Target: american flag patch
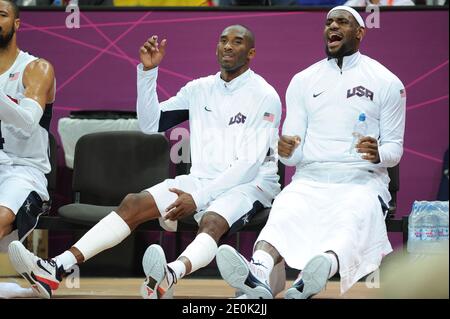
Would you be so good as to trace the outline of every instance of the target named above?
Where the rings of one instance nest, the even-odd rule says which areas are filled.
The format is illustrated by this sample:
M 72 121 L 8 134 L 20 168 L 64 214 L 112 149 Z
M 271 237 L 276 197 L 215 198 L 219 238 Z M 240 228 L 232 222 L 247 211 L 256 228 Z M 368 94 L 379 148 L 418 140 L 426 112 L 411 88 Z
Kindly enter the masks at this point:
M 275 121 L 274 120 L 274 114 L 266 112 L 264 114 L 264 120 L 271 122 Z
M 406 98 L 406 93 L 405 89 L 401 89 L 400 91 L 400 95 L 402 98 Z
M 11 73 L 9 76 L 9 81 L 14 81 L 18 79 L 19 77 L 20 72 L 15 72 L 17 73 Z

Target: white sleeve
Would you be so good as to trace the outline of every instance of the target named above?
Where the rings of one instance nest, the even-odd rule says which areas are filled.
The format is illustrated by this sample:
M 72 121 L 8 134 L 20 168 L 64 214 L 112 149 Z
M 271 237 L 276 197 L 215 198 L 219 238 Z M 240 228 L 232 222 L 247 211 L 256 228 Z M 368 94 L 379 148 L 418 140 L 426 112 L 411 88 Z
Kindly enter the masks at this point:
M 158 132 L 160 124 L 161 114 L 168 111 L 175 111 L 188 110 L 190 103 L 190 93 L 192 82 L 188 83 L 185 87 L 181 88 L 177 95 L 164 102 L 159 103 L 156 88 L 156 83 L 158 72 L 158 67 L 147 71 L 143 71 L 143 65 L 139 64 L 137 67 L 137 114 L 139 126 L 141 131 L 148 134 Z
M 379 150 L 380 162 L 378 165 L 385 167 L 392 167 L 398 164 L 403 154 L 403 142 L 405 126 L 406 106 L 406 92 L 404 87 L 400 80 L 396 80 L 389 86 L 386 98 L 382 106 L 380 116 L 380 127 Z
M 25 98 L 19 101 L 19 104 L 14 102 L 2 91 L 0 91 L 0 120 L 12 125 L 16 128 L 20 130 L 24 138 L 30 137 L 31 135 L 38 126 L 41 118 L 43 114 L 43 110 L 37 101 L 30 98 Z
M 301 159 L 303 147 L 308 123 L 307 114 L 303 98 L 301 84 L 298 77 L 294 77 L 289 84 L 286 94 L 286 117 L 283 126 L 282 135 L 295 136 L 299 136 L 301 139 L 300 145 L 295 149 L 292 155 L 288 158 L 280 157 L 280 161 L 287 166 L 296 166 Z
M 278 131 L 281 115 L 281 102 L 277 94 L 269 94 L 263 101 L 259 109 L 251 123 L 245 128 L 242 135 L 242 139 L 238 147 L 236 160 L 210 184 L 206 187 L 191 194 L 195 202 L 198 209 L 204 209 L 208 203 L 216 198 L 224 192 L 238 185 L 250 182 L 255 178 L 268 153 L 276 149 L 270 150 L 272 148 L 276 148 L 278 137 Z

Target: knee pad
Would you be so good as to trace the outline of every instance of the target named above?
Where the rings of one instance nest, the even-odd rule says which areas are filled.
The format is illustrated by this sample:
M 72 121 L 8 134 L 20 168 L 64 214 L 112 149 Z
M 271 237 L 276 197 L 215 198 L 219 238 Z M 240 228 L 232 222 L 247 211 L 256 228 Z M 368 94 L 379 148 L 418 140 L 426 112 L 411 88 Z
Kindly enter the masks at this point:
M 13 226 L 13 230 L 18 228 L 18 236 L 20 241 L 23 241 L 31 232 L 37 225 L 40 216 L 43 214 L 48 212 L 50 208 L 49 203 L 43 202 L 39 195 L 33 190 L 28 196 L 19 210 L 16 216 Z

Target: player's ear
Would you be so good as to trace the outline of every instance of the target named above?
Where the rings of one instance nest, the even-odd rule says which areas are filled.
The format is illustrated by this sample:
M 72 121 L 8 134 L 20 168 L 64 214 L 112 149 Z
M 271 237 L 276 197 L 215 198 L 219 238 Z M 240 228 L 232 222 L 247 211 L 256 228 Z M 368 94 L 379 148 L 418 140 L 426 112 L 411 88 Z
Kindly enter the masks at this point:
M 20 26 L 20 19 L 15 19 L 14 22 L 14 27 L 16 32 L 17 32 Z
M 357 35 L 356 36 L 359 41 L 363 41 L 362 40 L 365 35 L 365 28 L 361 27 L 359 27 L 357 31 Z
M 255 48 L 251 48 L 248 52 L 247 56 L 249 60 L 251 60 L 255 57 L 256 53 L 256 52 Z

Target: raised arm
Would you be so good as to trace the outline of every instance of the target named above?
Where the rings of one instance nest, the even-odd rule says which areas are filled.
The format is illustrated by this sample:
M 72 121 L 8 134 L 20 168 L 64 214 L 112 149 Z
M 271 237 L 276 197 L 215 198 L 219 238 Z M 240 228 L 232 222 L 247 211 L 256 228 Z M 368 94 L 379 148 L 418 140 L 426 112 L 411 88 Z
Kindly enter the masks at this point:
M 188 119 L 189 117 L 189 101 L 191 84 L 189 83 L 179 91 L 177 95 L 164 102 L 159 103 L 156 88 L 156 82 L 158 74 L 158 66 L 161 62 L 165 54 L 167 43 L 165 38 L 159 45 L 158 38 L 155 34 L 146 41 L 140 49 L 140 57 L 141 63 L 137 68 L 137 108 L 138 122 L 141 130 L 145 133 L 152 133 L 164 131 Z

